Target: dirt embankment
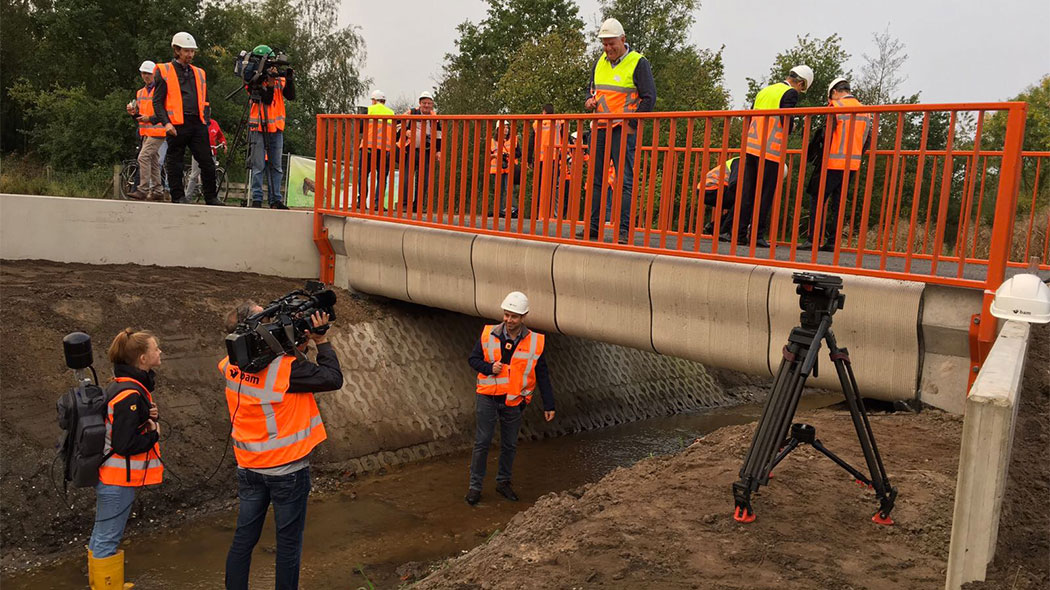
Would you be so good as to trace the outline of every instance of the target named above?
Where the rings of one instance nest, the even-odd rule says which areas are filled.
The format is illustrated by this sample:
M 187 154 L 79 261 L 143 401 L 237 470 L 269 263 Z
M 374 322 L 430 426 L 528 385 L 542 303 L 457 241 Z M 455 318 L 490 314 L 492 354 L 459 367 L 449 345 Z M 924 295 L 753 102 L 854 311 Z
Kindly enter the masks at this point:
M 264 303 L 302 286 L 302 282 L 252 274 L 128 265 L 98 266 L 32 261 L 4 261 L 0 270 L 0 304 L 5 316 L 0 328 L 4 352 L 0 357 L 0 432 L 3 454 L 0 476 L 3 566 L 20 568 L 47 560 L 45 555 L 84 544 L 92 526 L 95 496 L 91 490 L 72 489 L 63 496 L 60 465 L 52 466 L 59 433 L 54 409 L 57 398 L 73 384 L 73 374 L 64 364 L 60 339 L 70 331 L 85 331 L 93 337 L 95 366 L 103 383 L 112 376 L 105 352 L 113 336 L 126 326 L 152 330 L 160 338 L 164 356 L 159 374 L 157 400 L 161 410 L 162 450 L 167 468 L 165 487 L 141 492 L 128 529 L 176 524 L 184 516 L 230 503 L 234 495 L 232 451 L 218 467 L 228 439 L 229 421 L 218 370 L 210 370 L 224 354 L 222 323 L 228 309 L 247 298 Z M 340 291 L 336 310 L 340 325 L 346 326 L 384 315 L 389 309 L 354 297 Z M 218 468 L 217 475 L 205 483 L 206 477 Z
M 735 481 L 755 425 L 722 428 L 676 455 L 646 460 L 571 492 L 548 495 L 510 521 L 505 531 L 463 556 L 446 563 L 416 587 L 422 589 L 640 588 L 769 589 L 799 588 L 888 590 L 942 588 L 948 551 L 962 419 L 930 409 L 919 414 L 879 414 L 870 419 L 893 485 L 900 489 L 892 528 L 870 522 L 876 506 L 871 492 L 853 483 L 847 474 L 810 447 L 800 447 L 778 468 L 772 484 L 754 497 L 758 521 L 744 526 L 732 521 L 731 483 Z M 1033 341 L 998 550 L 988 583 L 973 587 L 1031 589 L 1047 587 L 1050 479 L 1047 475 L 1048 329 L 1044 326 Z M 863 465 L 849 413 L 833 409 L 799 414 L 799 420 L 814 424 L 823 443 L 858 467 Z

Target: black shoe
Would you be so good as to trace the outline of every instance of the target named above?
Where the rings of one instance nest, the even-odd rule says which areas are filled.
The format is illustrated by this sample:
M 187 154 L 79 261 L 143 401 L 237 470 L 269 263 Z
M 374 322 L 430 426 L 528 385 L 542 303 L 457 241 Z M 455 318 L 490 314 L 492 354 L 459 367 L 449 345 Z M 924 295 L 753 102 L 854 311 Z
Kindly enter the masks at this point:
M 476 505 L 480 501 L 481 495 L 481 490 L 469 489 L 465 497 L 465 501 L 472 506 Z
M 518 216 L 518 210 L 514 207 L 511 211 L 510 215 L 511 219 L 516 219 Z
M 282 202 L 273 202 L 269 204 L 269 208 L 273 209 L 284 210 L 288 210 L 289 208 Z
M 510 482 L 499 482 L 496 487 L 496 492 L 503 496 L 507 499 L 514 502 L 519 501 L 519 498 L 512 488 Z M 480 492 L 477 493 L 480 497 Z
M 209 206 L 224 206 L 223 202 L 216 198 L 217 199 L 207 200 L 206 199 L 205 204 Z
M 758 238 L 756 241 L 756 247 L 761 248 L 766 248 L 770 247 L 770 243 L 766 240 L 763 238 Z
M 586 230 L 581 228 L 576 231 L 575 235 L 576 239 L 583 239 L 585 236 Z
M 807 240 L 802 242 L 797 245 L 797 250 L 811 250 L 812 248 L 812 242 Z
M 180 199 L 178 199 L 172 198 L 172 203 L 183 204 L 190 204 L 191 202 L 188 198 L 184 197 Z
M 262 201 L 252 201 L 250 207 L 253 208 L 262 208 Z
M 618 239 L 618 244 L 624 245 L 629 243 L 629 237 L 627 232 L 623 232 L 619 234 Z
M 732 237 L 730 233 L 722 233 L 718 236 L 720 241 L 730 242 L 732 241 Z
M 711 234 L 713 231 L 713 222 L 710 222 L 706 223 L 703 229 L 703 233 L 706 234 Z
M 833 241 L 828 240 L 822 243 L 818 249 L 823 252 L 833 252 L 835 248 L 835 245 Z

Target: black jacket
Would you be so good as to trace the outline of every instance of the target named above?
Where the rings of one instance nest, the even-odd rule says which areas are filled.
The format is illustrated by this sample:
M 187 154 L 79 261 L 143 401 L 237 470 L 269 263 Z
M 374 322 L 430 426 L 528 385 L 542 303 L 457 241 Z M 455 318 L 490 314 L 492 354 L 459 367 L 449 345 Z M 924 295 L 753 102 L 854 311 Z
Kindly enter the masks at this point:
M 114 452 L 124 456 L 147 452 L 160 439 L 157 431 L 146 431 L 146 424 L 149 419 L 150 401 L 140 394 L 136 393 L 128 396 L 113 406 L 113 413 L 111 445 Z M 120 364 L 114 364 L 114 376 L 134 379 L 141 384 L 152 394 L 155 387 L 155 375 L 153 371 L 145 372 L 131 366 Z M 119 392 L 129 388 L 123 387 Z
M 541 354 L 535 366 L 536 381 L 543 401 L 543 407 L 546 412 L 555 410 L 554 396 L 548 369 L 545 358 L 546 348 Z M 479 373 L 487 375 L 493 375 L 492 364 L 485 360 L 480 335 L 468 359 L 470 366 Z M 509 349 L 506 345 L 509 341 L 502 328 L 502 323 L 494 328 L 492 333 L 500 339 L 501 363 L 509 364 L 517 347 L 524 338 L 526 331 L 522 331 L 517 342 L 510 341 L 512 345 Z
M 197 110 L 197 98 L 196 85 L 191 68 L 173 60 L 173 64 L 180 83 L 180 90 L 182 94 L 182 102 L 184 113 L 184 124 L 190 123 L 196 120 L 207 126 L 210 119 L 210 107 L 208 103 L 207 93 L 204 98 L 205 110 L 205 120 L 201 122 Z M 153 98 L 153 102 L 155 114 L 154 118 L 161 123 L 166 124 L 170 122 L 165 105 L 168 89 L 164 77 L 160 75 L 159 70 L 155 70 L 154 82 L 155 88 Z
M 296 359 L 292 362 L 288 393 L 312 393 L 339 390 L 343 384 L 343 376 L 338 359 L 331 344 L 326 342 L 317 345 L 316 364 L 307 360 Z

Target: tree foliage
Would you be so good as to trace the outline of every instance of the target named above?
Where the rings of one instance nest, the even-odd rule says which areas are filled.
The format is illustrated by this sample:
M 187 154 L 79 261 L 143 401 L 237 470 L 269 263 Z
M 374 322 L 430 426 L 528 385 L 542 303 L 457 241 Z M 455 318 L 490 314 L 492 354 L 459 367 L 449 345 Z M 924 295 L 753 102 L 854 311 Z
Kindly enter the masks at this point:
M 584 40 L 578 30 L 552 33 L 536 41 L 522 45 L 506 71 L 497 84 L 497 94 L 501 102 L 509 112 L 518 113 L 538 112 L 544 104 L 550 102 L 558 113 L 578 111 L 586 90 L 589 61 Z
M 842 40 L 837 33 L 823 39 L 816 39 L 807 34 L 797 37 L 796 46 L 777 54 L 767 77 L 758 79 L 747 77 L 748 87 L 745 105 L 750 106 L 759 90 L 768 85 L 784 80 L 793 67 L 802 64 L 809 66 L 814 72 L 814 81 L 812 86 L 806 93 L 802 94 L 798 106 L 803 107 L 826 106 L 828 85 L 834 79 L 838 77 L 851 78 L 852 72 L 844 67 L 851 55 L 842 48 Z
M 897 97 L 901 85 L 907 78 L 902 72 L 909 55 L 904 52 L 905 46 L 899 39 L 891 35 L 888 28 L 881 33 L 874 33 L 872 37 L 877 51 L 876 55 L 861 54 L 864 61 L 859 75 L 852 85 L 854 93 L 860 101 L 866 104 L 888 104 Z

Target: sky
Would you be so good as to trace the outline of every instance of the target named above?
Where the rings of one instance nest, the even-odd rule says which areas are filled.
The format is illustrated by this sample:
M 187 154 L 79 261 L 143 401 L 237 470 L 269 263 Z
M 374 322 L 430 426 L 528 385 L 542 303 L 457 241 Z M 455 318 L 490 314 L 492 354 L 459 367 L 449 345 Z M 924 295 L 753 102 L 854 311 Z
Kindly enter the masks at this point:
M 886 30 L 905 44 L 906 60 L 901 95 L 920 91 L 923 103 L 996 101 L 1008 99 L 1050 72 L 1050 3 L 1046 0 L 888 0 L 866 3 L 843 0 L 793 0 L 789 2 L 738 0 L 704 0 L 688 38 L 699 47 L 715 49 L 724 44 L 725 81 L 735 107 L 742 107 L 747 87 L 745 78 L 766 76 L 777 53 L 795 45 L 797 36 L 807 33 L 821 39 L 838 32 L 845 50 L 853 56 L 847 66 L 857 75 L 863 62 L 862 54 L 875 54 L 872 34 Z M 424 89 L 433 89 L 441 75 L 444 55 L 455 50 L 456 25 L 468 19 L 476 23 L 485 17 L 487 4 L 481 0 L 444 0 L 430 4 L 411 2 L 392 4 L 370 0 L 341 0 L 340 23 L 359 26 L 368 51 L 364 72 L 392 103 L 397 97 L 414 98 Z M 580 15 L 588 30 L 596 35 L 599 19 L 598 0 L 579 0 Z

